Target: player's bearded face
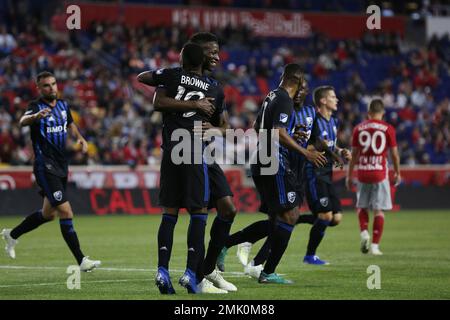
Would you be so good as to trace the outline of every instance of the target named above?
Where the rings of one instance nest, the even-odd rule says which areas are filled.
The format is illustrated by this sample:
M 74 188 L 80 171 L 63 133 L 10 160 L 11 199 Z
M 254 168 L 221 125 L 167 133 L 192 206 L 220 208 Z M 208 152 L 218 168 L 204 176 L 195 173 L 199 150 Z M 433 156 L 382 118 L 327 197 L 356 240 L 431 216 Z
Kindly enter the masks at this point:
M 53 100 L 57 99 L 58 87 L 57 89 L 56 79 L 53 77 L 48 77 L 40 80 L 38 84 L 38 88 L 41 95 L 47 100 Z
M 294 98 L 294 103 L 297 105 L 303 104 L 304 101 L 306 97 L 309 92 L 309 88 L 307 83 L 305 79 L 300 80 L 300 84 L 296 94 Z

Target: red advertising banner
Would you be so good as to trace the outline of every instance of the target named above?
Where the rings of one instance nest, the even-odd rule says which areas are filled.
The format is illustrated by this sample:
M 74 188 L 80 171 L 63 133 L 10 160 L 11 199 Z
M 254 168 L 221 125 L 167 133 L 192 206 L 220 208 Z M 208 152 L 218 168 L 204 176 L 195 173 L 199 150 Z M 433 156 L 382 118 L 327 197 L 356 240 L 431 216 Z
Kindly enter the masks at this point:
M 247 10 L 224 8 L 165 6 L 158 6 L 79 3 L 81 11 L 81 20 L 83 29 L 87 28 L 92 21 L 106 21 L 122 23 L 132 26 L 137 26 L 145 24 L 152 26 L 166 26 L 179 25 L 184 26 L 189 25 L 211 31 L 229 26 L 235 28 L 247 25 L 255 36 L 301 38 L 310 36 L 313 31 L 322 32 L 332 39 L 359 38 L 365 32 L 369 31 L 366 26 L 368 15 L 333 14 L 311 13 L 302 13 L 298 11 L 273 11 L 253 9 Z M 381 32 L 394 32 L 405 35 L 406 21 L 405 17 L 381 17 Z

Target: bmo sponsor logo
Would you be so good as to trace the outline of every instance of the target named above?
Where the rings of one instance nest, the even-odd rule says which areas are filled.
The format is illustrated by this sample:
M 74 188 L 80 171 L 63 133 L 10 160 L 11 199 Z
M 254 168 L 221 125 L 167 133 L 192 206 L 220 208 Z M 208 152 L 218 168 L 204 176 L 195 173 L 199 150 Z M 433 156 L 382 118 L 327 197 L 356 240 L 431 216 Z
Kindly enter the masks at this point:
M 155 188 L 159 186 L 159 172 L 155 171 L 141 172 L 86 172 L 72 172 L 70 180 L 75 183 L 78 188 L 85 189 L 96 189 L 105 188 L 124 189 L 147 188 Z
M 0 190 L 5 190 L 16 189 L 16 183 L 14 179 L 14 178 L 9 175 L 0 175 Z

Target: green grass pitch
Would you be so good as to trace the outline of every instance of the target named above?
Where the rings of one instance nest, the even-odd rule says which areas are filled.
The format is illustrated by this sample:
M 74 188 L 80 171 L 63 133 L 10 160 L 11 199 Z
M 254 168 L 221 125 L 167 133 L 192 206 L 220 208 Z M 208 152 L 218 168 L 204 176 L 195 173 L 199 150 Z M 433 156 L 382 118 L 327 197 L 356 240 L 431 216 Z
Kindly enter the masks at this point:
M 276 271 L 295 281 L 293 285 L 262 285 L 243 275 L 243 268 L 235 257 L 236 248 L 230 249 L 226 261 L 225 278 L 234 283 L 238 288 L 238 292 L 221 295 L 188 295 L 177 282 L 185 266 L 186 256 L 186 235 L 188 215 L 181 215 L 176 228 L 171 264 L 171 275 L 177 294 L 172 296 L 161 296 L 154 283 L 157 254 L 156 236 L 161 216 L 76 216 L 74 222 L 84 253 L 102 261 L 102 267 L 91 273 L 81 273 L 81 290 L 68 290 L 66 284 L 68 275 L 65 269 L 75 262 L 61 236 L 57 222 L 46 224 L 29 234 L 24 235 L 16 248 L 17 258 L 13 260 L 7 258 L 2 249 L 0 253 L 0 299 L 135 299 L 254 299 L 258 300 L 281 299 L 450 299 L 450 211 L 404 211 L 386 214 L 384 234 L 380 248 L 384 252 L 383 256 L 362 255 L 359 251 L 359 229 L 355 213 L 347 211 L 340 226 L 328 229 L 325 237 L 318 251 L 319 256 L 331 262 L 329 266 L 312 266 L 301 263 L 306 247 L 310 225 L 300 225 L 295 228 L 289 247 Z M 381 274 L 381 289 L 367 289 L 368 276 L 367 268 L 371 265 L 379 266 Z M 261 214 L 239 214 L 231 231 L 235 231 L 266 216 Z M 14 226 L 21 221 L 22 217 L 0 217 L 0 228 Z M 262 241 L 253 246 L 252 254 L 255 254 Z M 214 217 L 212 213 L 208 221 L 208 232 Z

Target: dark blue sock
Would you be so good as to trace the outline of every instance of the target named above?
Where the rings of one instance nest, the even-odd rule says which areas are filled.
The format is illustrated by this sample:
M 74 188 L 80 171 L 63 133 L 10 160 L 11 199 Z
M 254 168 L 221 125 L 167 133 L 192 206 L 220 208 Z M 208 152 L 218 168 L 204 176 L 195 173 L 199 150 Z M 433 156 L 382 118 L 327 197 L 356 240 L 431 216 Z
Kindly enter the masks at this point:
M 42 214 L 42 210 L 39 210 L 29 215 L 17 226 L 12 230 L 10 235 L 14 239 L 18 239 L 21 235 L 31 231 L 35 229 L 41 225 L 49 221 L 51 221 L 45 219 Z
M 281 221 L 277 221 L 274 229 L 271 233 L 270 240 L 270 253 L 268 257 L 263 271 L 268 274 L 275 272 L 275 270 L 279 263 L 288 245 L 294 226 Z
M 203 267 L 203 273 L 207 275 L 211 273 L 215 268 L 216 262 L 219 255 L 226 242 L 229 237 L 229 233 L 233 220 L 226 220 L 218 216 L 217 215 L 211 227 L 210 234 L 210 239 L 208 247 L 206 256 L 204 260 Z M 204 277 L 201 271 L 197 273 L 197 280 L 200 280 Z
M 229 248 L 238 244 L 245 242 L 249 242 L 254 243 L 261 239 L 267 237 L 269 233 L 269 220 L 258 221 L 253 223 L 245 228 L 229 236 L 226 242 L 226 247 Z
M 270 241 L 268 237 L 260 249 L 257 254 L 254 258 L 253 261 L 255 266 L 263 264 L 267 259 L 270 253 Z
M 323 238 L 325 234 L 326 229 L 330 223 L 328 220 L 323 220 L 319 218 L 318 218 L 311 229 L 310 234 L 306 255 L 314 255 L 316 254 L 316 250 Z
M 190 218 L 190 222 L 188 230 L 187 241 L 188 247 L 187 264 L 186 268 L 194 271 L 195 273 L 198 269 L 198 265 L 199 261 L 203 262 L 203 256 L 205 249 L 204 244 L 205 230 L 207 218 L 207 213 L 200 213 L 198 214 L 191 214 Z
M 70 249 L 72 253 L 76 259 L 79 265 L 83 261 L 81 260 L 85 257 L 81 251 L 79 241 L 76 233 L 74 229 L 72 219 L 60 219 L 60 227 L 63 237 Z
M 177 222 L 178 216 L 165 213 L 162 216 L 161 222 L 158 233 L 158 267 L 163 267 L 169 270 L 169 264 L 173 243 L 174 228 Z

